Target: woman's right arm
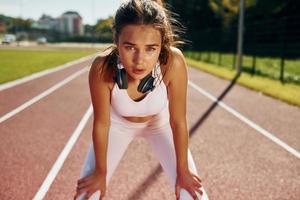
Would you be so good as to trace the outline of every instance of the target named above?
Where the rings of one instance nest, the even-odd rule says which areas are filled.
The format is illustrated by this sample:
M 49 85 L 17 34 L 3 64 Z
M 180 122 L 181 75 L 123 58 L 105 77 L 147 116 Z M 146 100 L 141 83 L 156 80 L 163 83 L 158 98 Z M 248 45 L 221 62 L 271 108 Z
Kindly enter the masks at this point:
M 106 175 L 107 169 L 107 154 L 108 134 L 110 126 L 110 91 L 109 84 L 103 74 L 104 74 L 102 70 L 103 68 L 104 57 L 97 57 L 93 63 L 89 73 L 89 82 L 91 98 L 93 106 L 94 113 L 93 130 L 92 134 L 95 154 L 96 168 L 97 172 L 103 175 Z
M 90 91 L 93 107 L 94 113 L 93 130 L 92 135 L 95 154 L 95 171 L 91 175 L 82 178 L 78 181 L 76 194 L 74 198 L 75 199 L 83 193 L 86 192 L 84 199 L 89 199 L 90 196 L 98 190 L 100 190 L 100 199 L 104 198 L 106 191 L 107 157 L 108 135 L 109 130 L 110 126 L 110 91 L 108 79 L 104 76 L 102 71 L 104 58 L 100 57 L 95 59 L 91 67 L 89 74 L 89 81 Z

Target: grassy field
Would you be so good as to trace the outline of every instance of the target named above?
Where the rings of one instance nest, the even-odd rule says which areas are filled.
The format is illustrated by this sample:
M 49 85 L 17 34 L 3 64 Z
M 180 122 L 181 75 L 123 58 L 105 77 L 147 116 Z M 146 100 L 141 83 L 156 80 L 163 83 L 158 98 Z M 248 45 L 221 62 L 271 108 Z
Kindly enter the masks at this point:
M 287 83 L 283 84 L 280 81 L 260 76 L 253 76 L 246 73 L 242 73 L 242 75 L 237 79 L 237 83 L 247 87 L 254 90 L 259 91 L 267 95 L 281 100 L 293 105 L 300 106 L 300 86 L 296 84 L 291 83 Z M 236 70 L 231 69 L 223 67 L 219 67 L 213 64 L 202 62 L 195 60 L 187 58 L 186 60 L 188 65 L 201 69 L 201 70 L 232 81 L 236 74 Z
M 232 69 L 234 65 L 234 59 L 233 54 L 223 53 L 219 58 L 219 54 L 214 52 L 192 52 L 188 51 L 184 53 L 188 57 L 192 59 L 209 63 L 215 64 L 221 67 L 224 67 L 228 69 Z M 262 57 L 256 57 L 255 62 L 255 75 L 263 76 L 278 80 L 280 77 L 280 70 L 281 62 L 280 58 Z M 286 59 L 284 62 L 284 82 L 292 82 L 300 85 L 300 59 L 296 60 L 290 60 Z M 253 63 L 254 61 L 252 56 L 243 55 L 243 71 L 247 73 L 251 74 L 252 70 Z
M 75 50 L 67 50 L 51 49 L 53 50 L 46 49 L 36 50 L 38 49 L 29 50 L 21 49 L 23 50 L 11 49 L 0 49 L 0 84 L 20 78 L 31 74 L 40 71 L 60 65 L 78 58 L 86 56 L 97 52 L 94 50 L 87 50 L 83 51 Z

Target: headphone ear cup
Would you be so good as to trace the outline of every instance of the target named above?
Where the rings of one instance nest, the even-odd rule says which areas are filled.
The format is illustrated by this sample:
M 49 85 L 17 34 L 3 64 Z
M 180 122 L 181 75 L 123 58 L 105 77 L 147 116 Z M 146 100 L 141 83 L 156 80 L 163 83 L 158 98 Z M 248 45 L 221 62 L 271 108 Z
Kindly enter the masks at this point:
M 145 92 L 152 91 L 154 88 L 154 79 L 155 81 L 154 76 L 153 78 L 151 74 L 150 74 L 148 75 L 144 78 L 141 81 L 138 87 L 138 91 L 142 93 L 147 93 Z
M 128 80 L 126 70 L 124 68 L 120 69 L 117 68 L 116 71 L 115 75 L 114 80 L 117 84 L 120 90 L 121 89 L 127 89 L 128 87 Z

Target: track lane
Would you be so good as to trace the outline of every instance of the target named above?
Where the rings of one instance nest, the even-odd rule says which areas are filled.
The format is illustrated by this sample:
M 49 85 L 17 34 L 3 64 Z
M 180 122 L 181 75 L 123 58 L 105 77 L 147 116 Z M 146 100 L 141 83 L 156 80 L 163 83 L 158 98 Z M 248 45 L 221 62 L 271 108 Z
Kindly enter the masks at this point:
M 299 188 L 300 166 L 299 160 L 274 143 L 267 139 L 220 107 L 214 107 L 204 119 L 204 115 L 213 103 L 194 89 L 188 87 L 188 122 L 190 128 L 200 120 L 203 121 L 190 139 L 190 147 L 205 188 L 211 199 L 284 199 L 296 199 L 300 194 Z M 25 195 L 24 190 L 33 194 L 38 190 L 37 184 L 41 184 L 78 123 L 89 105 L 89 97 L 87 79 L 86 75 L 77 79 L 30 108 L 26 109 L 22 115 L 18 115 L 7 121 L 5 127 L 0 124 L 0 132 L 5 139 L 1 141 L 0 151 L 6 163 L 1 163 L 0 167 L 1 173 L 6 172 L 0 191 L 0 198 L 9 199 L 16 194 Z M 108 188 L 107 199 L 128 199 L 133 196 L 139 199 L 175 199 L 164 173 L 156 172 L 158 164 L 149 147 L 143 140 L 136 140 L 129 147 L 115 173 Z M 45 199 L 72 199 L 75 191 L 76 182 L 90 141 L 91 141 L 92 119 L 90 119 L 46 195 Z M 264 117 L 251 114 L 251 120 L 258 122 L 263 128 L 269 124 L 258 120 L 265 117 L 272 119 L 281 119 L 282 115 L 269 116 L 270 109 L 275 113 L 285 113 L 283 108 L 287 107 L 288 113 L 297 116 L 299 112 L 293 107 L 271 98 L 260 95 L 255 92 L 235 85 L 224 98 L 224 102 L 245 115 L 255 111 L 257 104 L 248 102 L 251 96 L 251 102 L 258 99 L 261 104 L 260 109 L 265 113 Z M 189 75 L 191 80 L 211 93 L 217 96 L 221 94 L 229 82 L 189 68 Z M 284 122 L 281 128 L 286 134 L 280 132 L 280 137 L 286 137 L 288 141 L 296 140 L 296 146 L 299 141 L 293 134 L 298 127 L 293 121 L 289 121 L 287 128 Z M 26 168 L 28 162 L 34 163 L 30 169 Z M 49 122 L 43 121 L 41 116 L 49 118 Z M 43 151 L 47 144 L 50 152 Z M 52 139 L 57 139 L 56 144 L 51 143 Z M 22 177 L 22 182 L 15 176 Z M 35 148 L 30 152 L 27 148 Z M 12 189 L 14 184 L 19 187 Z M 44 138 L 39 140 L 36 136 Z M 48 108 L 51 103 L 52 108 Z M 30 189 L 28 185 L 35 189 Z
M 204 115 L 211 106 L 213 102 L 190 87 L 188 89 L 188 117 L 189 127 L 192 128 L 200 119 L 202 122 L 190 139 L 190 146 L 201 177 L 208 194 L 211 199 L 250 199 L 296 199 L 299 195 L 299 172 L 300 164 L 298 159 L 268 139 L 258 133 L 252 128 L 245 124 L 222 108 L 216 107 L 204 119 Z M 129 146 L 109 185 L 106 199 L 110 200 L 119 199 L 129 199 L 133 197 L 140 200 L 153 199 L 174 199 L 174 195 L 166 177 L 161 171 L 157 171 L 158 163 L 152 153 L 152 151 L 145 141 L 138 139 Z M 57 179 L 62 181 L 56 181 L 46 197 L 46 199 L 67 199 L 71 198 L 75 191 L 76 183 L 82 163 L 74 158 L 76 150 L 80 152 L 81 162 L 83 161 L 88 145 L 91 140 L 91 119 L 88 127 L 84 130 L 83 136 L 77 141 L 85 145 L 81 149 L 79 144 L 70 155 Z M 69 182 L 65 175 L 70 167 L 74 169 L 73 164 L 77 165 L 80 162 L 80 167 L 76 166 L 77 171 Z M 62 188 L 68 184 L 66 193 L 61 194 Z M 245 89 L 251 95 L 255 96 L 258 94 L 253 91 Z M 225 81 L 219 88 L 223 88 L 229 83 Z M 230 96 L 232 91 L 227 94 Z M 283 198 L 282 194 L 286 194 Z M 221 89 L 218 92 L 222 93 Z
M 295 106 L 290 105 L 278 100 L 249 89 L 235 84 L 230 91 L 226 94 L 222 100 L 225 104 L 237 111 L 247 118 L 268 131 L 272 133 L 277 137 L 299 152 L 300 150 L 300 126 L 298 122 L 300 118 L 300 108 Z M 216 97 L 220 96 L 230 83 L 229 81 L 213 76 L 190 67 L 189 70 L 189 78 L 196 84 Z
M 0 117 L 0 123 L 1 123 L 7 120 L 25 109 L 29 107 L 35 103 L 39 101 L 50 94 L 54 92 L 58 89 L 62 87 L 66 84 L 79 76 L 89 70 L 88 69 L 87 67 L 86 67 L 82 69 L 78 71 L 77 71 L 51 87 L 41 93 L 29 100 L 25 102 L 21 105 L 11 111 Z
M 300 183 L 299 176 L 300 163 L 298 158 L 286 151 L 276 144 L 265 137 L 259 134 L 253 129 L 239 120 L 222 108 L 216 107 L 203 119 L 204 114 L 212 104 L 210 100 L 200 94 L 196 90 L 189 88 L 189 102 L 197 102 L 197 105 L 189 106 L 188 113 L 189 111 L 190 126 L 192 126 L 200 120 L 202 121 L 195 133 L 191 136 L 190 143 L 191 148 L 195 155 L 196 163 L 198 163 L 204 185 L 208 189 L 207 193 L 211 199 L 223 199 L 227 200 L 236 199 L 267 199 L 292 199 L 296 200 L 300 194 L 299 187 Z
M 47 175 L 53 164 L 64 147 L 86 109 L 90 104 L 89 90 L 85 90 L 87 83 L 87 78 L 88 72 L 77 78 L 55 92 L 44 98 L 13 117 L 0 124 L 1 141 L 0 150 L 2 161 L 0 165 L 1 176 L 2 178 L 0 190 L 0 195 L 1 199 L 31 199 L 35 194 Z
M 90 59 L 85 61 L 74 64 L 71 66 L 63 69 L 32 80 L 1 91 L 0 92 L 0 116 L 2 116 L 16 108 L 21 105 L 25 102 L 36 96 L 54 85 L 58 82 L 66 78 L 66 77 L 83 68 L 91 65 L 92 59 Z

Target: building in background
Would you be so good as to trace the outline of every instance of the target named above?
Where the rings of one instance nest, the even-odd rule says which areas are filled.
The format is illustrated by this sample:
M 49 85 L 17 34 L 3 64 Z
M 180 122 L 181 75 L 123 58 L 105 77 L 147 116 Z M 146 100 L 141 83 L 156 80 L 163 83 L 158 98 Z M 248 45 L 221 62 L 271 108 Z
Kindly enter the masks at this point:
M 60 17 L 56 18 L 54 18 L 48 15 L 43 14 L 38 21 L 34 22 L 30 27 L 45 35 L 45 30 L 46 32 L 50 31 L 54 32 L 59 33 L 66 36 L 80 36 L 84 35 L 84 27 L 83 25 L 81 16 L 76 12 L 72 11 L 70 11 L 63 13 Z
M 68 11 L 68 12 L 63 13 L 59 19 L 59 31 L 70 36 L 80 36 L 84 35 L 84 30 L 81 16 L 76 12 L 72 11 Z
M 56 19 L 48 15 L 44 14 L 43 14 L 38 21 L 34 22 L 31 26 L 33 28 L 41 29 L 46 30 L 57 30 L 58 32 L 59 28 L 59 21 Z
M 25 33 L 29 35 L 26 39 L 39 41 L 38 39 L 42 38 L 46 38 L 46 40 L 50 42 L 57 41 L 63 41 L 67 39 L 73 38 L 75 36 L 83 36 L 84 34 L 84 25 L 83 25 L 81 16 L 76 12 L 72 11 L 67 11 L 60 16 L 56 18 L 54 18 L 48 15 L 44 14 L 37 21 L 33 21 L 30 27 L 31 29 Z

